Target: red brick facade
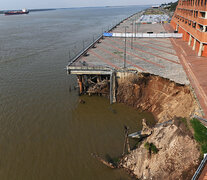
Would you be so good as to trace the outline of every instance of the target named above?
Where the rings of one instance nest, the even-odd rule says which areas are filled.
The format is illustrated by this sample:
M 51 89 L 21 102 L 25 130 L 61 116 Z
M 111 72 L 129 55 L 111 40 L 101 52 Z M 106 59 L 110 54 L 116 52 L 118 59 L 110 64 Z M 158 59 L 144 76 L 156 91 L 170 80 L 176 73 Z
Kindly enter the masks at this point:
M 207 58 L 207 0 L 179 0 L 177 8 L 171 21 L 171 24 L 174 30 L 178 31 L 179 33 L 183 33 L 183 40 L 188 42 L 189 46 L 192 46 L 192 49 L 196 51 L 198 54 L 198 56 L 206 56 Z

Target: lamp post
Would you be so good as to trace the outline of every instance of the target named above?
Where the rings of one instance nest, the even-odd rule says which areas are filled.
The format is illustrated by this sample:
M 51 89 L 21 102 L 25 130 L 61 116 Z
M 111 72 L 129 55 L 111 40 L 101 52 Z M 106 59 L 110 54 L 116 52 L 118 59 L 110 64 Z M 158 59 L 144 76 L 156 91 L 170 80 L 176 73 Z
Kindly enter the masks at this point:
M 104 38 L 104 34 L 103 36 L 104 32 L 104 28 L 102 26 L 102 31 L 101 34 L 102 32 L 101 36 L 103 40 Z
M 133 30 L 134 23 L 134 20 L 132 20 L 132 30 L 131 43 L 131 49 L 133 49 L 133 32 L 134 28 Z
M 126 67 L 126 30 L 128 27 L 129 26 L 125 26 L 125 42 L 124 55 L 124 70 Z
M 136 18 L 135 21 L 134 25 L 135 35 L 135 41 L 136 39 L 136 32 L 137 34 L 136 27 Z

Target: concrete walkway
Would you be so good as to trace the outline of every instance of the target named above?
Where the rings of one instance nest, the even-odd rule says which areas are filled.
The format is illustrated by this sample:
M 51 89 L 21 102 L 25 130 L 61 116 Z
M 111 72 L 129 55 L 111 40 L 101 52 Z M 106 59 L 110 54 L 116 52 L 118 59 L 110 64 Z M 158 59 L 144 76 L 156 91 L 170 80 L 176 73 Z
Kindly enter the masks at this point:
M 189 79 L 194 90 L 196 94 L 204 113 L 204 118 L 207 118 L 207 58 L 205 57 L 198 57 L 196 52 L 192 50 L 192 47 L 188 46 L 188 43 L 183 41 L 182 39 L 171 39 L 171 41 L 176 51 L 181 63 L 183 66 Z M 166 31 L 171 32 L 173 31 L 172 27 L 168 24 L 163 25 L 165 26 Z
M 148 72 L 171 80 L 181 84 L 189 84 L 186 74 L 174 49 L 172 43 L 169 38 L 127 38 L 126 45 L 126 68 L 129 70 L 136 70 L 140 72 Z M 100 43 L 96 43 L 95 48 L 90 48 L 87 53 L 87 56 L 83 56 L 77 60 L 73 62 L 70 66 L 79 67 L 103 67 L 112 68 L 117 70 L 121 70 L 124 66 L 125 38 L 109 37 L 105 37 L 98 42 Z M 162 24 L 138 24 L 138 33 L 145 33 L 153 30 L 154 33 L 166 32 Z M 111 33 L 117 32 L 124 33 L 125 31 L 125 26 L 128 33 L 132 33 L 132 26 L 131 21 L 138 15 L 136 15 L 124 21 L 114 29 Z
M 207 180 L 207 165 L 206 165 L 203 170 L 199 178 L 197 179 L 200 180 Z

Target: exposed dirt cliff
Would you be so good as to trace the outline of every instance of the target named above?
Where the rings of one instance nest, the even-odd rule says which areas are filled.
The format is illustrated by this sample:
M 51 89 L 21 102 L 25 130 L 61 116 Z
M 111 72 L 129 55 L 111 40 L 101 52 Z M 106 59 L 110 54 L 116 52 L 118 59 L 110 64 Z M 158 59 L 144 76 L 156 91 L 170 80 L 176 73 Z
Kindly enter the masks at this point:
M 172 118 L 175 116 L 180 117 L 188 117 L 199 109 L 194 97 L 189 87 L 184 85 L 178 84 L 167 79 L 157 76 L 145 73 L 137 74 L 128 78 L 126 78 L 118 83 L 117 94 L 117 101 L 143 110 L 149 111 L 153 113 L 158 122 L 163 122 Z
M 149 136 L 140 144 L 138 148 L 134 150 L 129 154 L 122 158 L 122 160 L 118 167 L 123 167 L 131 173 L 141 179 L 166 180 L 186 180 L 191 179 L 197 167 L 198 167 L 200 154 L 199 146 L 194 139 L 186 120 L 184 124 L 180 117 L 189 118 L 191 114 L 199 113 L 199 107 L 189 86 L 181 85 L 164 78 L 154 75 L 146 73 L 132 74 L 134 73 L 118 73 L 117 91 L 116 96 L 118 102 L 146 111 L 152 112 L 158 123 L 163 123 L 158 125 L 153 128 L 148 127 L 145 120 L 143 123 L 143 128 L 141 132 L 142 137 Z M 109 81 L 105 81 L 108 82 L 103 84 L 101 80 L 99 83 L 93 83 L 89 89 L 91 92 L 100 93 L 104 92 L 109 93 Z
M 139 179 L 168 180 L 175 180 L 177 179 L 182 180 L 186 180 L 191 179 L 197 167 L 198 167 L 200 152 L 197 147 L 197 144 L 193 138 L 191 132 L 181 123 L 177 119 L 175 123 L 162 125 L 154 128 L 152 134 L 141 143 L 140 147 L 134 150 L 128 155 L 124 157 L 121 164 L 124 168 L 128 169 L 136 175 Z M 152 151 L 151 156 L 146 147 L 146 142 L 151 143 L 158 149 L 158 152 L 154 154 Z

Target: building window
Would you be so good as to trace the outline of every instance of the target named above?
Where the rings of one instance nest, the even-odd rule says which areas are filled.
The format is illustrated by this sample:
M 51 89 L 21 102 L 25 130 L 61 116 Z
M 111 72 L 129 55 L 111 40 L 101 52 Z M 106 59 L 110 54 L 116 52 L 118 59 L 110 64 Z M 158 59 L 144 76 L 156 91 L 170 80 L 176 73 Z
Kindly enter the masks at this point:
M 198 25 L 198 30 L 203 31 L 204 29 L 203 25 L 199 24 Z
M 193 28 L 196 28 L 196 24 L 195 21 L 192 25 Z
M 198 17 L 198 11 L 194 11 L 194 16 L 195 18 Z
M 201 18 L 205 18 L 205 14 L 207 13 L 203 12 L 200 12 Z

